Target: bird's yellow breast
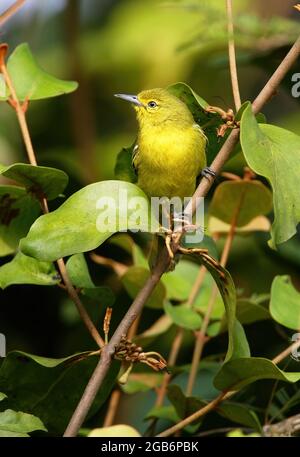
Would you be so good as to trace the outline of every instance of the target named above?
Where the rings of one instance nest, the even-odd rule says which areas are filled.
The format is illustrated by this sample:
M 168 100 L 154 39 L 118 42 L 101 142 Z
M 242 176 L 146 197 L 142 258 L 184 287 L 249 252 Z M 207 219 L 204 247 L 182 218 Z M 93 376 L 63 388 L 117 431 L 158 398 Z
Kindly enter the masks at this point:
M 138 135 L 138 147 L 137 152 L 134 158 L 134 164 L 138 173 L 138 184 L 148 196 L 156 196 L 160 197 L 165 196 L 169 198 L 176 196 L 182 198 L 187 197 L 191 197 L 195 189 L 197 176 L 206 165 L 205 149 L 206 139 L 200 128 L 195 124 L 181 127 L 163 124 L 155 126 L 143 126 Z

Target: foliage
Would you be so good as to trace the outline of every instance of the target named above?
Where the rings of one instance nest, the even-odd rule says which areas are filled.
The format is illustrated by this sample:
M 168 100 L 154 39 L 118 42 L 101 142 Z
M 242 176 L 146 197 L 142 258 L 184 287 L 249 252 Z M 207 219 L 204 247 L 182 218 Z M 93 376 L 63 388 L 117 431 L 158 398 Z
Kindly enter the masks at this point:
M 300 377 L 298 364 L 279 365 L 273 357 L 288 346 L 300 322 L 300 297 L 295 276 L 299 263 L 297 230 L 300 219 L 299 201 L 300 137 L 295 133 L 266 121 L 263 115 L 254 116 L 251 102 L 243 103 L 233 125 L 216 112 L 209 111 L 205 88 L 194 90 L 189 84 L 161 79 L 169 91 L 185 102 L 208 138 L 207 157 L 209 164 L 214 160 L 234 127 L 240 126 L 240 140 L 227 164 L 230 172 L 217 181 L 205 206 L 204 240 L 195 245 L 182 238 L 182 252 L 175 255 L 173 270 L 162 275 L 147 300 L 135 333 L 131 329 L 130 355 L 119 344 L 113 361 L 88 414 L 82 432 L 89 436 L 141 436 L 147 426 L 154 433 L 180 421 L 200 410 L 221 393 L 236 392 L 217 405 L 210 418 L 218 426 L 243 426 L 260 434 L 266 417 L 282 419 L 299 407 L 299 396 L 296 390 Z M 137 298 L 152 274 L 148 261 L 154 232 L 148 203 L 137 208 L 131 202 L 148 201 L 137 185 L 131 159 L 133 146 L 120 148 L 123 144 L 114 143 L 109 179 L 84 182 L 82 164 L 89 163 L 92 139 L 85 140 L 93 128 L 83 122 L 82 114 L 89 116 L 88 97 L 84 90 L 84 73 L 79 72 L 83 82 L 74 98 L 75 135 L 84 151 L 82 163 L 71 148 L 72 159 L 62 143 L 62 154 L 56 145 L 54 155 L 44 150 L 39 167 L 17 159 L 1 160 L 0 211 L 0 285 L 4 298 L 13 294 L 15 303 L 38 322 L 21 296 L 29 289 L 41 312 L 41 334 L 48 324 L 48 308 L 58 316 L 50 324 L 53 341 L 36 355 L 19 350 L 10 351 L 0 364 L 0 436 L 62 435 L 98 362 L 99 350 L 88 337 L 82 336 L 84 329 L 70 298 L 85 308 L 98 329 L 105 328 L 105 338 L 110 338 L 133 300 Z M 60 100 L 49 102 L 49 98 L 71 93 L 79 87 L 76 82 L 57 78 L 42 69 L 26 42 L 15 48 L 6 61 L 6 67 L 30 130 L 38 123 L 38 99 L 46 107 L 59 106 Z M 203 24 L 208 17 L 214 17 L 216 32 L 208 31 L 200 42 L 197 35 L 184 42 L 182 34 L 178 59 L 184 59 L 184 71 L 173 71 L 179 79 L 186 74 L 189 60 L 185 50 L 196 49 L 209 60 L 202 63 L 210 76 L 209 64 L 218 68 L 216 52 L 225 46 L 223 9 L 214 1 L 210 6 L 194 1 L 197 20 Z M 240 11 L 236 21 L 237 39 L 249 62 L 261 56 L 258 43 L 263 31 L 268 42 L 277 42 L 285 28 L 290 27 L 284 45 L 295 35 L 293 23 L 286 19 L 272 19 L 266 31 L 258 18 Z M 120 76 L 116 70 L 121 64 L 120 50 L 99 59 L 91 58 L 90 45 L 98 40 L 107 34 L 112 50 L 116 39 L 122 49 L 131 37 L 138 37 L 140 24 L 120 44 L 120 29 L 115 36 L 110 36 L 122 13 L 127 20 L 122 26 L 123 31 L 130 23 L 129 13 L 119 6 L 111 20 L 111 28 L 92 33 L 78 44 L 87 73 L 101 72 L 111 57 L 112 83 Z M 131 406 L 120 424 L 99 428 L 109 407 L 111 391 L 119 388 Z M 153 371 L 146 364 L 159 371 L 179 340 L 180 348 L 178 360 L 169 367 L 170 375 L 163 401 L 155 405 L 155 395 L 162 385 L 166 373 Z M 151 36 L 152 1 L 144 7 L 128 1 L 129 12 L 136 7 L 136 16 L 145 19 L 143 26 Z M 15 111 L 14 96 L 3 72 L 0 76 L 0 97 L 3 112 L 8 101 Z M 193 435 L 211 427 L 200 417 L 184 428 L 184 434 Z M 175 24 L 175 6 L 185 14 L 191 5 L 185 0 L 171 3 L 172 11 L 164 33 Z M 61 128 L 55 117 L 46 123 L 51 131 L 54 119 L 54 142 L 67 137 L 65 125 Z M 9 121 L 5 119 L 0 128 L 0 147 L 4 129 L 9 132 Z M 107 131 L 112 135 L 119 123 L 113 119 Z M 65 257 L 65 277 L 56 262 Z M 141 66 L 151 58 L 143 51 Z M 266 45 L 271 60 L 274 45 Z M 96 167 L 91 156 L 90 176 Z M 45 208 L 45 199 L 51 203 L 49 213 Z M 191 356 L 201 352 L 200 362 Z M 262 385 L 263 401 L 257 388 Z M 241 436 L 238 428 L 231 436 Z M 99 160 L 106 166 L 104 153 Z M 109 121 L 103 116 L 103 129 Z M 124 141 L 133 144 L 129 134 Z M 27 150 L 28 139 L 22 130 Z M 45 142 L 53 142 L 51 133 Z M 270 397 L 270 383 L 275 387 Z M 150 17 L 142 15 L 151 10 Z M 162 57 L 161 64 L 169 59 Z

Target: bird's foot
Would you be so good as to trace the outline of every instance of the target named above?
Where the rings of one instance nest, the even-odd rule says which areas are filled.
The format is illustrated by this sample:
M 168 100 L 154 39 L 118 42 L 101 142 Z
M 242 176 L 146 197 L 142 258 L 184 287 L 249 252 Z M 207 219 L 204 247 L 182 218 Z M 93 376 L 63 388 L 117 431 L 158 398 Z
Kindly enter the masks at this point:
M 163 227 L 165 226 L 160 226 L 157 232 L 155 232 L 159 235 L 161 235 L 165 236 L 165 244 L 170 258 L 173 259 L 174 259 L 174 254 L 171 246 L 172 244 L 173 239 L 174 235 L 174 231 L 169 228 Z
M 201 176 L 202 176 L 209 180 L 214 179 L 212 180 L 216 179 L 217 174 L 210 168 L 209 167 L 205 167 L 201 172 Z

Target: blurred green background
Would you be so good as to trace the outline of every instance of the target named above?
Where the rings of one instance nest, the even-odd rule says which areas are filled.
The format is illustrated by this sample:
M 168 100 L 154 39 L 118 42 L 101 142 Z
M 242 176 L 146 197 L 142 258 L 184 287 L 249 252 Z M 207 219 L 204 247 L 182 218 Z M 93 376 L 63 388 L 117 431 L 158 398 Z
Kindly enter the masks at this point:
M 176 1 L 148 0 L 57 0 L 49 2 L 30 0 L 1 30 L 1 42 L 8 42 L 11 52 L 20 42 L 28 42 L 38 61 L 44 69 L 58 77 L 77 80 L 80 88 L 71 95 L 32 103 L 28 112 L 28 121 L 39 164 L 61 168 L 69 174 L 70 182 L 66 192 L 66 197 L 88 183 L 113 178 L 116 156 L 122 147 L 131 145 L 135 138 L 137 128 L 133 111 L 128 105 L 112 97 L 114 93 L 136 93 L 143 89 L 163 86 L 183 80 L 211 104 L 226 108 L 233 107 L 227 54 L 225 2 L 220 0 L 180 0 Z M 62 290 L 53 287 L 13 286 L 1 292 L 0 319 L 0 332 L 7 336 L 7 350 L 16 349 L 50 357 L 65 356 L 74 352 L 93 348 L 94 344 L 80 322 L 75 309 Z M 234 9 L 238 70 L 242 100 L 253 100 L 282 59 L 299 33 L 300 14 L 292 6 L 294 1 L 234 0 Z M 235 239 L 228 267 L 241 293 L 246 296 L 256 293 L 269 292 L 273 277 L 277 274 L 291 274 L 295 284 L 299 286 L 300 247 L 299 236 L 292 239 L 278 252 L 271 251 L 267 244 L 268 234 L 255 234 Z M 293 98 L 291 76 L 300 70 L 299 64 L 285 78 L 278 93 L 264 109 L 268 121 L 300 134 L 300 121 L 299 98 Z M 26 159 L 14 111 L 4 103 L 0 106 L 0 163 L 8 164 Z M 266 322 L 247 327 L 247 333 L 256 354 L 271 355 L 286 342 L 277 332 L 273 324 Z M 117 296 L 113 317 L 114 326 L 130 305 L 130 299 L 111 271 L 89 262 L 92 275 L 96 283 L 111 286 Z M 132 261 L 125 251 L 106 242 L 97 252 L 127 263 Z M 162 313 L 158 310 L 146 309 L 141 324 L 141 330 L 147 328 Z M 165 355 L 175 332 L 170 332 L 154 344 L 153 350 L 161 351 Z M 242 175 L 244 161 L 240 154 L 227 165 L 226 169 Z M 187 338 L 181 362 L 189 362 L 192 339 Z M 224 337 L 213 343 L 212 352 L 224 352 Z M 137 239 L 141 246 L 146 246 L 147 241 L 141 237 Z M 51 203 L 52 209 L 62 203 L 61 199 Z M 12 2 L 0 1 L 2 10 Z M 99 310 L 90 308 L 91 314 L 97 316 Z M 266 348 L 266 331 L 270 342 Z M 0 260 L 4 264 L 9 258 Z

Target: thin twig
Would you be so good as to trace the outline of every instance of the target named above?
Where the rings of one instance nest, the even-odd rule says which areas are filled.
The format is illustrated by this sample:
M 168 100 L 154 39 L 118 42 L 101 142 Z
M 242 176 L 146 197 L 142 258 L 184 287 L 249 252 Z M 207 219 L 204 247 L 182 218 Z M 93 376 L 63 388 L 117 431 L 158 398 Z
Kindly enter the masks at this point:
M 174 339 L 172 343 L 171 349 L 169 355 L 167 364 L 168 368 L 172 368 L 175 364 L 178 357 L 179 351 L 182 343 L 184 332 L 182 328 L 178 328 Z M 155 403 L 155 407 L 159 407 L 163 405 L 164 399 L 166 394 L 167 388 L 172 377 L 172 373 L 165 373 L 160 387 L 159 386 L 157 398 Z
M 112 393 L 110 398 L 106 415 L 103 423 L 103 427 L 109 427 L 113 424 L 116 414 L 121 396 L 121 390 L 117 387 Z
M 5 12 L 0 15 L 0 27 L 8 20 L 22 7 L 26 0 L 18 0 L 10 6 Z
M 241 105 L 241 99 L 240 95 L 238 78 L 237 71 L 236 58 L 234 38 L 233 16 L 232 9 L 232 0 L 226 0 L 227 17 L 228 33 L 228 47 L 229 61 L 232 90 L 236 111 L 238 111 Z
M 26 110 L 28 105 L 27 101 L 21 104 L 16 93 L 13 83 L 8 72 L 3 58 L 0 63 L 0 68 L 10 92 L 10 103 L 16 112 L 25 146 L 30 164 L 37 167 L 37 162 L 28 127 L 26 117 Z M 57 263 L 60 274 L 69 296 L 75 304 L 82 320 L 93 338 L 99 347 L 103 347 L 104 342 L 95 326 L 91 320 L 80 299 L 78 294 L 73 286 L 68 274 L 65 264 L 63 259 L 58 259 Z M 40 200 L 43 212 L 45 215 L 49 212 L 46 198 L 42 196 Z
M 218 397 L 199 410 L 173 426 L 159 434 L 158 437 L 166 437 L 172 435 L 185 427 L 214 409 L 223 401 L 233 396 L 237 391 L 227 391 L 221 393 Z M 300 339 L 283 351 L 275 357 L 272 361 L 276 365 L 283 360 L 295 350 L 300 347 Z
M 108 345 L 103 349 L 101 358 L 93 373 L 91 378 L 86 387 L 82 397 L 74 412 L 67 428 L 64 436 L 76 436 L 79 430 L 108 371 L 111 364 L 111 359 L 114 353 L 116 347 L 120 342 L 123 335 L 126 335 L 133 321 L 142 310 L 145 303 L 159 281 L 161 276 L 169 268 L 170 260 L 165 248 L 163 249 L 157 263 L 148 279 L 117 328 Z M 269 99 L 284 77 L 293 64 L 296 62 L 300 52 L 300 36 L 287 55 L 283 60 L 277 69 L 255 101 L 254 112 L 258 112 Z M 234 129 L 226 140 L 210 167 L 218 175 L 239 139 L 239 129 Z M 202 179 L 187 208 L 187 216 L 192 215 L 198 205 L 197 197 L 204 197 L 210 189 L 213 180 Z M 271 87 L 268 86 L 271 81 Z
M 124 275 L 128 269 L 129 267 L 126 265 L 120 262 L 114 260 L 110 258 L 104 257 L 99 255 L 94 252 L 92 252 L 89 254 L 92 261 L 100 265 L 106 266 L 113 269 L 114 272 L 120 277 Z

